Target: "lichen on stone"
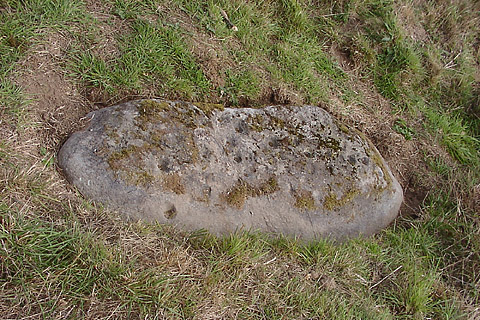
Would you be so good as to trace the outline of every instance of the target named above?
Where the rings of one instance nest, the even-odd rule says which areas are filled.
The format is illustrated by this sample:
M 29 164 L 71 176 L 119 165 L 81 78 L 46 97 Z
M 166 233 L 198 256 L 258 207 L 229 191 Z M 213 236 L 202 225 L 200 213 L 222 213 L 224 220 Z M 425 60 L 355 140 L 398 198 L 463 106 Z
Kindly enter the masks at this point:
M 173 123 L 180 124 L 189 129 L 194 129 L 200 126 L 197 120 L 199 116 L 198 110 L 191 108 L 189 104 L 184 102 L 179 102 L 172 105 L 164 101 L 148 100 L 142 100 L 137 107 L 139 114 L 137 118 L 137 126 L 146 131 L 148 128 L 147 124 L 162 121 Z M 217 105 L 205 104 L 201 106 L 211 113 L 216 108 L 220 108 L 221 105 Z M 203 110 L 200 106 L 199 109 Z
M 127 176 L 126 181 L 134 185 L 147 187 L 153 185 L 155 182 L 155 177 L 144 170 L 136 171 L 131 170 L 133 171 L 125 172 Z
M 171 109 L 170 104 L 164 101 L 146 100 L 141 100 L 137 106 L 137 109 L 139 114 L 136 120 L 136 125 L 141 129 L 145 131 L 148 129 L 148 124 L 155 120 L 162 120 L 162 113 Z
M 179 174 L 177 173 L 172 173 L 170 174 L 166 174 L 163 178 L 162 184 L 164 189 L 175 193 L 180 195 L 185 193 L 185 186 Z
M 186 142 L 185 144 L 189 153 L 190 153 L 191 159 L 191 163 L 194 164 L 199 160 L 199 151 L 194 138 L 192 134 L 191 133 L 186 135 Z
M 269 113 L 270 122 L 272 126 L 273 129 L 283 129 L 287 126 L 286 125 L 284 120 L 274 116 L 270 114 Z
M 142 186 L 147 187 L 155 184 L 156 178 L 142 166 L 143 156 L 143 152 L 148 151 L 150 145 L 145 145 L 141 147 L 133 145 L 127 147 L 111 153 L 107 160 L 110 168 L 113 172 L 116 178 L 119 178 L 123 180 L 128 184 L 138 186 Z
M 390 187 L 393 181 L 382 159 L 381 158 L 380 154 L 370 147 L 370 150 L 367 151 L 367 153 L 374 162 L 381 170 L 383 173 L 383 178 L 386 182 L 387 184 L 387 188 Z
M 260 114 L 250 115 L 250 113 L 247 117 L 247 122 L 249 126 L 252 130 L 260 133 L 261 132 L 264 130 L 264 119 L 262 115 Z
M 360 194 L 360 190 L 354 187 L 352 187 L 352 188 L 348 190 L 338 199 L 336 194 L 333 192 L 329 192 L 326 196 L 323 203 L 323 207 L 328 210 L 332 211 L 336 209 L 340 208 L 344 206 L 353 200 L 356 196 Z
M 304 210 L 312 211 L 316 209 L 317 207 L 315 203 L 315 200 L 311 191 L 301 189 L 294 191 L 293 195 L 295 199 L 294 207 Z
M 120 142 L 120 136 L 118 132 L 113 129 L 111 125 L 107 123 L 107 124 L 104 125 L 104 131 L 107 136 L 114 142 L 117 144 L 121 143 Z
M 317 137 L 318 143 L 318 147 L 322 149 L 327 148 L 332 150 L 335 152 L 337 152 L 341 150 L 340 142 L 338 140 L 331 137 L 325 137 L 327 138 L 320 137 L 318 139 Z
M 138 156 L 138 153 L 140 148 L 139 147 L 134 145 L 131 145 L 126 148 L 123 148 L 118 151 L 112 152 L 108 158 L 107 157 L 107 162 L 112 170 L 117 173 L 120 170 L 125 168 L 125 164 L 123 162 L 124 159 L 129 158 L 132 154 Z
M 340 131 L 347 135 L 350 134 L 350 131 L 348 127 L 344 124 L 340 122 L 337 122 L 336 124 Z
M 279 190 L 279 185 L 276 177 L 273 176 L 268 179 L 256 185 L 252 185 L 241 179 L 239 179 L 235 185 L 227 192 L 224 195 L 225 200 L 228 205 L 235 208 L 240 209 L 244 206 L 245 201 L 250 197 L 256 197 L 268 195 L 272 194 Z
M 235 186 L 228 191 L 225 195 L 225 199 L 227 204 L 231 207 L 238 208 L 236 209 L 241 209 L 244 205 L 245 202 L 248 197 L 248 186 L 244 181 L 240 180 L 239 180 Z
M 258 190 L 257 195 L 267 195 L 272 194 L 277 191 L 279 190 L 279 185 L 277 179 L 274 177 L 272 177 L 270 178 L 259 186 Z
M 138 111 L 139 111 L 140 116 L 154 116 L 163 111 L 167 111 L 171 108 L 170 107 L 169 103 L 162 101 L 161 102 L 148 99 L 150 100 L 142 100 L 139 105 Z
M 210 117 L 213 112 L 213 111 L 217 110 L 222 111 L 224 110 L 224 106 L 222 104 L 206 103 L 201 103 L 200 102 L 193 104 L 196 106 L 200 109 L 209 117 Z

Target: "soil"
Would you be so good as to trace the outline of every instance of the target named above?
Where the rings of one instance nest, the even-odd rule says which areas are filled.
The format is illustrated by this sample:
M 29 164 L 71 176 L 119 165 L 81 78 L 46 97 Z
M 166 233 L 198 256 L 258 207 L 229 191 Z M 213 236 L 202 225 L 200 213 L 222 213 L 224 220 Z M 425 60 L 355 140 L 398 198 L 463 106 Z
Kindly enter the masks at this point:
M 61 33 L 50 33 L 46 41 L 32 50 L 20 63 L 14 82 L 21 87 L 24 93 L 33 100 L 29 107 L 29 114 L 34 117 L 33 121 L 37 124 L 38 130 L 36 136 L 41 138 L 43 146 L 53 150 L 58 149 L 61 142 L 70 134 L 82 126 L 81 121 L 86 114 L 94 108 L 80 93 L 76 85 L 63 74 L 58 64 L 69 44 L 69 39 Z

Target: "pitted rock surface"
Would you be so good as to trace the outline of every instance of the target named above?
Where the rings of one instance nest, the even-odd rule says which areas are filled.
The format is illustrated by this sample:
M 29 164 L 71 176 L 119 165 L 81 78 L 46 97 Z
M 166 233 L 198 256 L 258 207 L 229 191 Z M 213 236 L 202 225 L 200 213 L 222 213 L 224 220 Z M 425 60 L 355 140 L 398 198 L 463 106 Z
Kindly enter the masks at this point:
M 370 235 L 387 226 L 397 215 L 403 196 L 401 187 L 376 149 L 361 133 L 338 122 L 323 109 L 312 106 L 272 106 L 259 109 L 225 109 L 219 105 L 153 100 L 137 100 L 89 113 L 89 125 L 82 131 L 73 134 L 59 151 L 59 164 L 69 179 L 85 197 L 102 203 L 129 218 L 173 224 L 189 230 L 206 229 L 216 234 L 224 234 L 243 229 L 286 234 L 308 239 L 326 237 L 341 239 L 359 235 Z

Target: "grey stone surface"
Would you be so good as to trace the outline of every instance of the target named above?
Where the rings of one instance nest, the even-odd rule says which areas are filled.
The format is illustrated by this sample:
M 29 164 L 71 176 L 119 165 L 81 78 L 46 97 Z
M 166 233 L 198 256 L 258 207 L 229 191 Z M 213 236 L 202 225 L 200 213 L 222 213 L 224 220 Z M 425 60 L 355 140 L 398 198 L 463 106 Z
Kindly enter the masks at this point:
M 59 153 L 59 164 L 68 179 L 86 197 L 102 203 L 129 218 L 173 224 L 188 230 L 204 228 L 216 234 L 225 234 L 239 229 L 254 230 L 292 235 L 307 239 L 326 237 L 341 239 L 359 235 L 369 235 L 383 229 L 396 217 L 403 198 L 401 187 L 376 149 L 361 133 L 338 122 L 323 109 L 312 106 L 272 106 L 259 109 L 224 109 L 218 105 L 152 100 L 138 100 L 99 110 L 87 115 L 91 120 L 84 130 L 73 134 L 62 147 Z

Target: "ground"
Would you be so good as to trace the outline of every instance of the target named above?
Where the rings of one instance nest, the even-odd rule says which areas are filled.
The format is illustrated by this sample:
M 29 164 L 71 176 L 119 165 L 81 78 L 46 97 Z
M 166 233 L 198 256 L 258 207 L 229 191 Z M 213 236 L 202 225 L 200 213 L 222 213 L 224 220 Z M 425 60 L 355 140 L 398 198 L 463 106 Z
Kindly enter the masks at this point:
M 5 318 L 197 318 L 320 319 L 324 318 L 407 319 L 474 319 L 480 316 L 480 183 L 479 179 L 480 91 L 480 58 L 479 5 L 476 1 L 376 0 L 309 1 L 293 0 L 257 1 L 123 0 L 25 1 L 0 0 L 0 248 L 0 311 Z M 82 198 L 65 179 L 56 164 L 56 152 L 70 134 L 84 126 L 87 112 L 127 100 L 150 97 L 188 100 L 237 107 L 258 107 L 274 104 L 312 104 L 326 109 L 343 122 L 364 132 L 381 152 L 405 191 L 405 201 L 398 219 L 390 228 L 373 237 L 335 245 L 327 240 L 305 244 L 297 240 L 243 232 L 220 239 L 203 232 L 188 234 L 172 227 L 120 221 L 116 214 Z M 231 30 L 221 16 L 223 9 L 239 30 Z

